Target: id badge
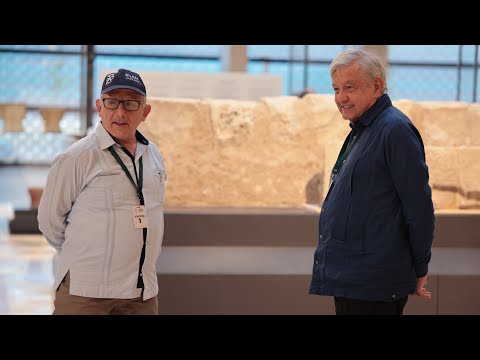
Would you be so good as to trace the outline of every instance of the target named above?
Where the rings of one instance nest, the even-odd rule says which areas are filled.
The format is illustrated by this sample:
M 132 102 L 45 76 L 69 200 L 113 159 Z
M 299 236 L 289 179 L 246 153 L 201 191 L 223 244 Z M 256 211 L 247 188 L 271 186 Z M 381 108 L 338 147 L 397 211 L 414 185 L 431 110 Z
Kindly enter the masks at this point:
M 147 220 L 145 210 L 145 206 L 143 205 L 137 205 L 132 207 L 134 226 L 134 227 L 138 229 L 147 227 Z

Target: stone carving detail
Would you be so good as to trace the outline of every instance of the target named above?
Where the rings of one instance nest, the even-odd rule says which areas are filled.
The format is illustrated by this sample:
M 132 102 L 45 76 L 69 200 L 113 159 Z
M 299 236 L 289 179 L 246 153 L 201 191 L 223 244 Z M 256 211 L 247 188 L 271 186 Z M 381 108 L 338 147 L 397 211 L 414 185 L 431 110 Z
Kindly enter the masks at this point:
M 322 204 L 323 200 L 323 189 L 324 173 L 317 173 L 309 181 L 306 186 L 306 203 L 312 205 L 318 206 Z

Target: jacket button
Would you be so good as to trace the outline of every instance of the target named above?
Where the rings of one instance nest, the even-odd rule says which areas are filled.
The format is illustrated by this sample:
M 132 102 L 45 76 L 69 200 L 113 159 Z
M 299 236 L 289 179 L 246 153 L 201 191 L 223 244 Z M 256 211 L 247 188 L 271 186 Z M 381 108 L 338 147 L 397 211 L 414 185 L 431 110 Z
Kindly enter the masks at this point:
M 392 296 L 392 299 L 396 299 L 396 295 L 394 293 Z
M 318 260 L 315 260 L 315 264 L 318 265 Z

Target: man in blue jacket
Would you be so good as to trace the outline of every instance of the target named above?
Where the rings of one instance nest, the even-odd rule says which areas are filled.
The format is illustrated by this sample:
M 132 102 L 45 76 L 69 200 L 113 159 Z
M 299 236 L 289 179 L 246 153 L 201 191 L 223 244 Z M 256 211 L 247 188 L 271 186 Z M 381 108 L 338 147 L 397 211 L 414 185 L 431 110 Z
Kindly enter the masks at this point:
M 334 296 L 336 314 L 373 314 L 402 315 L 410 293 L 429 299 L 432 294 L 426 290 L 428 266 L 430 260 L 434 229 L 434 212 L 422 137 L 406 115 L 393 106 L 387 93 L 385 68 L 378 58 L 362 49 L 351 48 L 343 51 L 331 62 L 330 71 L 337 107 L 352 129 L 346 138 L 331 174 L 329 189 L 323 204 L 319 220 L 319 243 L 314 255 L 313 272 L 309 294 Z

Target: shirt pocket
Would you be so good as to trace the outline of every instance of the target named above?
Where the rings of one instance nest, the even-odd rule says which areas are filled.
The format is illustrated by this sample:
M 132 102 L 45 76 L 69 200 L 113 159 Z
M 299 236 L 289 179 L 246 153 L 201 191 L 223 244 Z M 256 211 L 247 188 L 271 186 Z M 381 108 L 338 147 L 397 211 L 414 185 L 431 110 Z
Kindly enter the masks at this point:
M 83 195 L 87 200 L 87 204 L 108 208 L 112 206 L 118 206 L 123 204 L 128 199 L 132 197 L 136 199 L 136 192 L 125 173 L 102 174 L 97 175 L 82 191 Z
M 164 184 L 167 178 L 167 175 L 165 170 L 161 169 L 160 170 L 159 168 L 158 173 L 160 177 L 160 181 L 163 185 Z
M 158 159 L 154 159 L 155 166 L 157 174 L 156 175 L 157 179 L 156 180 L 156 186 L 158 197 L 158 198 L 163 206 L 164 205 L 165 199 L 165 183 L 167 179 L 167 173 L 162 159 L 160 157 L 159 161 Z
M 165 171 L 161 169 L 160 169 L 157 175 L 158 180 L 156 181 L 157 185 L 156 187 L 157 189 L 158 198 L 163 206 L 165 199 L 165 184 L 167 176 Z
M 157 163 L 154 160 L 151 167 L 144 167 L 144 180 L 143 193 L 145 198 L 145 202 L 148 207 L 154 208 L 158 206 L 163 206 L 165 201 L 165 182 L 167 177 L 164 169 L 159 167 Z

